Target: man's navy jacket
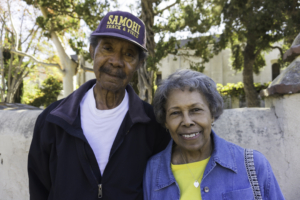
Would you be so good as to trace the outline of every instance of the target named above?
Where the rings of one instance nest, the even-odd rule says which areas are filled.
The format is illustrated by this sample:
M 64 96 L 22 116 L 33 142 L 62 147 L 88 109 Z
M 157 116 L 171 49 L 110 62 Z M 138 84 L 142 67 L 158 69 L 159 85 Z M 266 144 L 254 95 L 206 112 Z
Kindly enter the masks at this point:
M 95 84 L 95 80 L 91 80 L 83 85 L 77 90 L 66 98 L 51 105 L 41 113 L 37 119 L 28 158 L 29 187 L 31 200 L 91 200 L 95 199 L 114 200 L 127 200 L 143 199 L 143 191 L 142 180 L 147 161 L 150 157 L 164 149 L 168 144 L 170 137 L 162 127 L 156 122 L 152 107 L 148 104 L 140 100 L 131 87 L 127 85 L 126 89 L 129 95 L 129 109 L 121 125 L 113 144 L 105 171 L 102 177 L 94 154 L 84 135 L 81 127 L 80 112 L 80 103 L 86 92 Z

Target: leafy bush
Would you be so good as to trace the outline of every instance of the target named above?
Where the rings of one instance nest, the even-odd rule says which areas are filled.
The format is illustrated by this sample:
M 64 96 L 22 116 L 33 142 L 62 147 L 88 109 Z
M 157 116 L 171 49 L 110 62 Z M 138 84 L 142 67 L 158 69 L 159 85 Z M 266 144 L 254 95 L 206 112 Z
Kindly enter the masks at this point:
M 44 106 L 45 108 L 51 104 L 52 103 L 56 101 L 58 96 L 63 88 L 62 85 L 62 81 L 58 79 L 53 76 L 49 76 L 48 78 L 43 81 L 41 87 L 35 86 L 36 94 L 34 95 L 29 95 L 27 98 L 27 102 L 24 103 L 37 107 Z
M 228 83 L 228 84 L 224 86 L 221 84 L 217 84 L 217 89 L 219 93 L 223 96 L 229 96 L 229 94 L 232 98 L 233 96 L 238 97 L 244 97 L 245 95 L 244 88 L 244 84 L 241 82 L 239 82 L 235 84 L 233 83 Z M 271 82 L 267 82 L 269 83 L 260 84 L 262 83 L 254 83 L 254 86 L 256 90 L 258 93 L 262 90 L 267 88 Z

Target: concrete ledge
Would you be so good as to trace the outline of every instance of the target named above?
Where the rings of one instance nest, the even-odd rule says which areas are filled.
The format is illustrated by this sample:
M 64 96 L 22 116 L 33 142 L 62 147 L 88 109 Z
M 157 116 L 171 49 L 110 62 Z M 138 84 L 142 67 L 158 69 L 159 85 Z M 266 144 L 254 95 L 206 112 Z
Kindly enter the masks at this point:
M 273 101 L 271 108 L 242 108 L 226 110 L 216 122 L 213 128 L 218 135 L 227 140 L 243 147 L 255 149 L 263 153 L 269 161 L 273 169 L 275 175 L 286 199 L 297 199 L 300 195 L 300 175 L 298 171 L 300 161 L 298 158 L 300 135 L 296 133 L 300 130 L 300 124 L 297 120 L 297 117 L 300 112 L 300 105 L 298 109 L 293 108 L 292 105 L 298 106 L 300 94 L 295 95 L 289 95 Z M 35 122 L 41 111 L 27 111 L 18 110 L 14 111 L 0 111 L 0 200 L 29 200 L 28 188 L 27 165 L 27 158 Z
M 37 117 L 42 111 L 32 111 L 24 110 L 10 111 L 6 111 L 0 110 L 0 178 L 0 200 L 28 200 L 29 198 L 28 188 L 27 165 L 27 160 L 28 152 L 31 142 L 34 125 Z

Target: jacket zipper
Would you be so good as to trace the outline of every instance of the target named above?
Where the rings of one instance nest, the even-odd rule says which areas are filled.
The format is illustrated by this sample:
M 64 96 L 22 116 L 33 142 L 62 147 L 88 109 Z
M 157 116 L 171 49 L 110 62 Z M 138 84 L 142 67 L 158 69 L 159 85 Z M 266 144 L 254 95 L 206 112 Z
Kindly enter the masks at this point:
M 99 184 L 99 182 L 98 182 L 92 169 L 90 163 L 89 165 L 90 169 L 92 173 L 93 174 L 96 181 L 98 183 L 98 198 L 102 198 L 103 195 L 102 192 L 103 194 L 102 189 L 102 184 Z M 84 155 L 86 159 L 87 160 L 88 160 L 87 156 L 84 149 L 83 148 Z
M 102 198 L 102 184 L 98 184 L 98 198 Z

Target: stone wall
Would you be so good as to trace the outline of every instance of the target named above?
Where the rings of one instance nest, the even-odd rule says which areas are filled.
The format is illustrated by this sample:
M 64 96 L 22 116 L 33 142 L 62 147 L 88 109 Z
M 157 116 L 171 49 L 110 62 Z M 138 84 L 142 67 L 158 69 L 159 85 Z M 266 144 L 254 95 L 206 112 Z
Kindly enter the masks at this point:
M 293 94 L 280 97 L 269 98 L 268 101 L 269 108 L 242 108 L 225 110 L 221 117 L 216 122 L 213 128 L 217 134 L 227 140 L 237 144 L 243 147 L 255 149 L 263 153 L 270 162 L 276 177 L 283 192 L 287 200 L 296 200 L 300 194 L 300 173 L 298 173 L 300 164 L 300 159 L 298 159 L 298 152 L 300 152 L 300 135 L 298 130 L 300 130 L 299 116 L 300 110 L 300 94 Z M 27 156 L 32 136 L 33 128 L 36 118 L 41 111 L 24 111 L 0 111 L 0 200 L 25 200 L 29 199 L 28 190 L 27 165 Z

